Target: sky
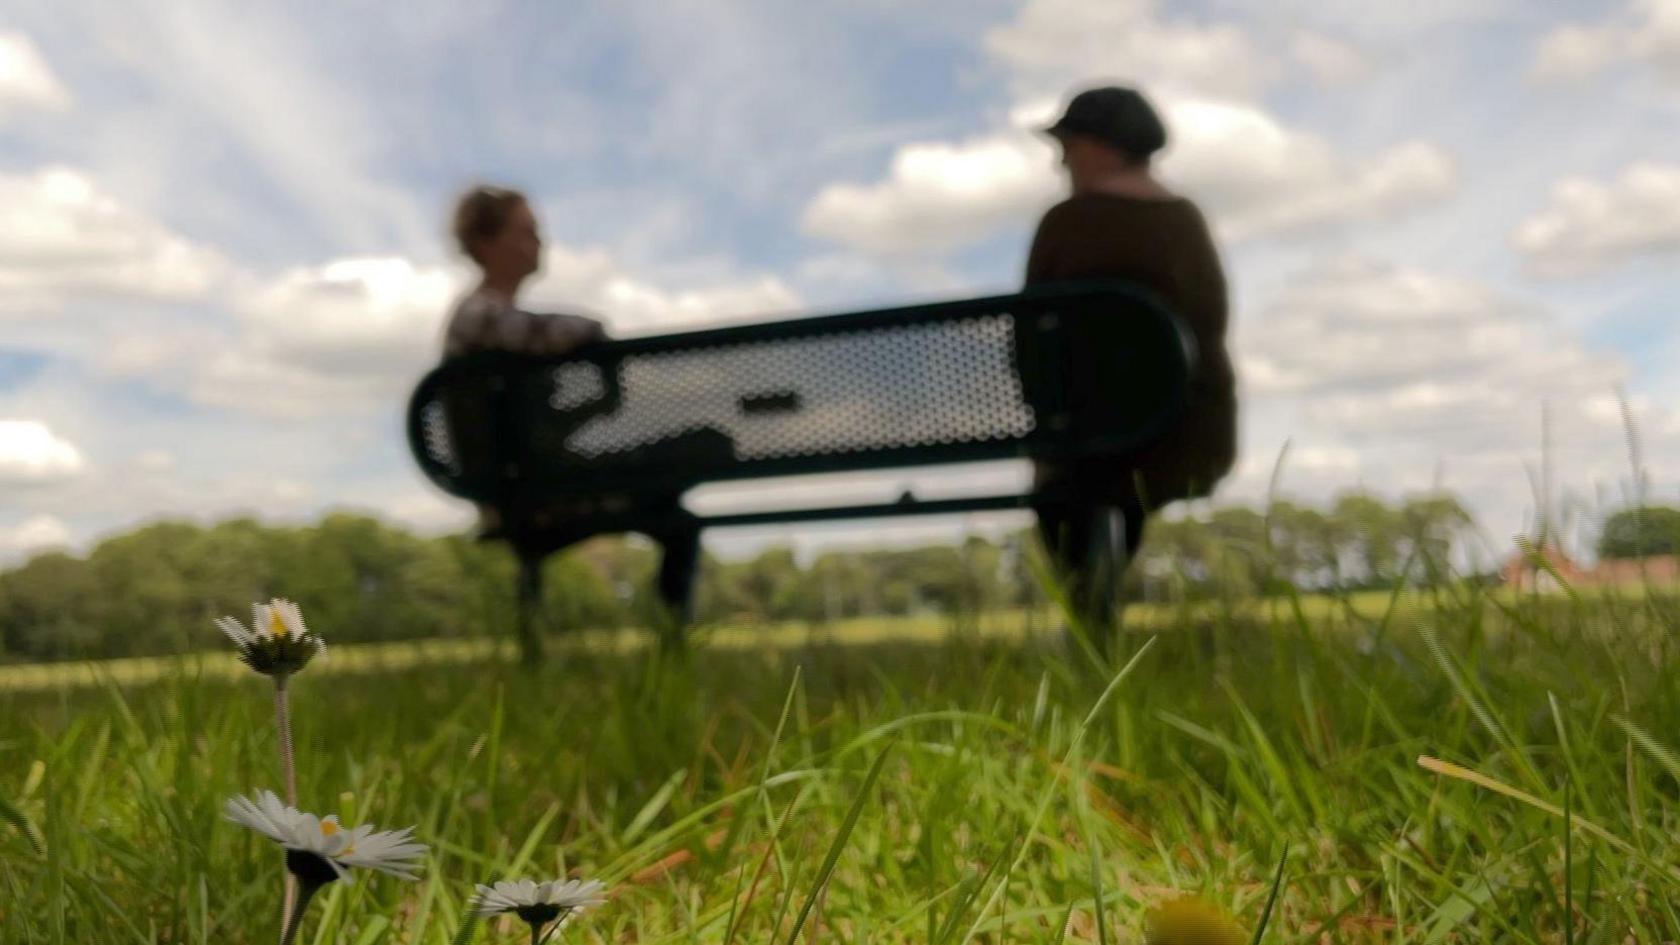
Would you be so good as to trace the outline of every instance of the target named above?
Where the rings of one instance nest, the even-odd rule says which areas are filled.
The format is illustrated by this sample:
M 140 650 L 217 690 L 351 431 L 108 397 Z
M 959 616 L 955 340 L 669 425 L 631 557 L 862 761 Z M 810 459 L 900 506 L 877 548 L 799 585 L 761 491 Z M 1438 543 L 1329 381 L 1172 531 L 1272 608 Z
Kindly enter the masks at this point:
M 419 478 L 400 433 L 405 393 L 437 357 L 443 322 L 470 277 L 445 235 L 452 198 L 478 181 L 517 186 L 531 195 L 548 241 L 543 273 L 527 293 L 532 307 L 596 313 L 619 336 L 1002 291 L 1018 285 L 1033 224 L 1064 190 L 1052 147 L 1034 132 L 1074 90 L 1095 84 L 1136 83 L 1162 109 L 1172 136 L 1159 173 L 1212 219 L 1232 288 L 1232 345 L 1240 375 L 1242 460 L 1215 500 L 1257 503 L 1273 492 L 1316 504 L 1355 487 L 1393 498 L 1445 487 L 1468 502 L 1495 553 L 1532 526 L 1543 503 L 1575 543 L 1632 498 L 1680 499 L 1680 0 L 1532 4 L 1511 0 L 1201 0 L 1173 4 L 1134 0 L 709 0 L 453 3 L 0 0 L 0 564 L 52 546 L 82 550 L 101 537 L 162 517 L 310 521 L 335 508 L 363 510 L 429 533 L 465 528 L 472 516 Z M 1019 487 L 1024 471 L 1008 463 L 705 492 L 692 499 L 703 510 L 755 501 L 878 500 L 911 485 L 928 496 Z M 713 551 L 930 540 L 1020 524 L 1015 518 L 970 518 L 713 533 Z

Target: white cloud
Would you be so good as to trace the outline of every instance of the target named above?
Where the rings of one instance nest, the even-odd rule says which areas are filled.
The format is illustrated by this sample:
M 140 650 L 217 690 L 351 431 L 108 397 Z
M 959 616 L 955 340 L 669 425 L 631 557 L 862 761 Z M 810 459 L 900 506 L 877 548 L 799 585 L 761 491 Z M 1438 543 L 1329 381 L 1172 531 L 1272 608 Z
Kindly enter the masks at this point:
M 1537 274 L 1555 276 L 1577 275 L 1602 270 L 1642 256 L 1680 252 L 1680 166 L 1638 162 L 1625 169 L 1617 179 L 1604 183 L 1582 178 L 1567 178 L 1553 186 L 1550 205 L 1525 221 L 1514 231 L 1513 242 Z
M 989 31 L 984 39 L 988 52 L 1010 70 L 1016 92 L 1022 99 L 1060 93 L 1072 83 L 1089 81 L 1092 76 L 1110 76 L 1161 91 L 1243 98 L 1254 96 L 1272 78 L 1276 68 L 1242 30 L 1228 24 L 1203 24 L 1187 20 L 1163 21 L 1152 0 L 1028 0 L 1013 21 Z
M 1162 157 L 1162 176 L 1207 209 L 1224 238 L 1239 240 L 1386 217 L 1427 205 L 1451 194 L 1459 183 L 1454 161 L 1434 145 L 1414 140 L 1362 158 L 1343 155 L 1319 136 L 1286 127 L 1263 110 L 1250 105 L 1194 99 L 1168 99 L 1162 108 L 1172 141 Z M 806 232 L 864 252 L 887 256 L 915 253 L 939 254 L 985 238 L 1011 222 L 1025 223 L 1058 192 L 1052 147 L 1022 127 L 954 145 L 933 143 L 907 145 L 895 155 L 886 179 L 872 184 L 839 183 L 824 188 L 806 208 L 802 222 Z M 1042 124 L 1042 107 L 1018 109 L 1015 119 L 1028 128 Z
M 1385 428 L 1404 424 L 1407 413 L 1431 412 L 1460 398 L 1488 405 L 1496 402 L 1535 403 L 1550 393 L 1575 398 L 1582 390 L 1611 391 L 1624 377 L 1618 361 L 1591 355 L 1547 324 L 1544 314 L 1498 294 L 1477 283 L 1417 269 L 1394 267 L 1348 256 L 1290 286 L 1254 327 L 1255 337 L 1245 340 L 1244 376 L 1254 393 L 1308 395 L 1319 415 L 1363 422 L 1379 416 L 1357 416 L 1349 408 L 1373 397 L 1398 411 L 1384 419 Z
M 338 259 L 319 266 L 294 268 L 265 281 L 251 280 L 238 291 L 233 305 L 238 318 L 232 338 L 208 339 L 193 356 L 194 369 L 185 379 L 191 395 L 202 403 L 280 416 L 309 416 L 338 411 L 356 411 L 374 403 L 394 400 L 437 356 L 445 317 L 463 282 L 456 271 L 423 266 L 397 256 Z M 148 353 L 167 359 L 182 352 L 166 349 L 128 352 L 154 373 L 165 371 L 164 365 L 148 362 Z
M 438 357 L 446 318 L 468 282 L 460 269 L 418 265 L 401 257 L 360 257 L 294 269 L 242 289 L 234 306 L 240 318 L 235 338 L 197 343 L 188 393 L 202 403 L 272 415 L 299 417 L 360 410 L 394 403 Z M 777 279 L 764 277 L 679 290 L 657 287 L 628 275 L 603 251 L 551 247 L 545 252 L 543 273 L 532 283 L 524 302 L 534 310 L 594 313 L 615 333 L 672 329 L 748 315 L 781 315 L 798 306 L 800 299 Z M 165 345 L 124 352 L 131 364 L 154 374 L 165 372 L 168 359 L 181 357 L 181 348 Z
M 1585 77 L 1619 65 L 1645 64 L 1652 66 L 1665 81 L 1680 84 L 1680 0 L 1633 0 L 1625 8 L 1599 22 L 1566 24 L 1555 28 L 1542 37 L 1536 49 L 1531 68 L 1533 77 L 1547 81 L 1565 81 Z
M 400 257 L 366 257 L 335 260 L 322 266 L 293 269 L 245 294 L 238 304 L 254 345 L 279 360 L 335 374 L 382 373 L 392 362 L 411 363 L 416 353 L 436 348 L 448 307 L 461 284 L 457 274 L 435 267 L 422 267 Z
M 115 295 L 180 300 L 204 295 L 226 268 L 219 255 L 191 243 L 105 194 L 86 174 L 65 167 L 50 167 L 22 175 L 0 173 L 0 293 L 28 300 L 56 300 L 71 295 Z
M 148 473 L 163 474 L 173 471 L 177 466 L 177 458 L 167 450 L 152 449 L 144 451 L 137 456 L 135 462 L 140 469 Z
M 1616 60 L 1625 40 L 1620 28 L 1607 25 L 1566 24 L 1551 31 L 1542 38 L 1536 51 L 1531 71 L 1536 78 L 1546 80 L 1564 80 L 1580 78 L 1601 70 Z
M 1281 446 L 1290 442 L 1281 477 L 1283 493 L 1312 499 L 1359 485 L 1388 495 L 1444 487 L 1464 498 L 1502 551 L 1506 536 L 1532 526 L 1541 467 L 1550 463 L 1553 507 L 1601 509 L 1626 501 L 1632 478 L 1620 393 L 1632 372 L 1613 352 L 1592 349 L 1564 328 L 1547 310 L 1466 278 L 1347 256 L 1289 282 L 1254 318 L 1239 319 L 1234 343 L 1242 389 L 1243 462 L 1222 491 L 1227 499 L 1258 499 L 1266 493 Z M 1644 435 L 1644 463 L 1665 494 L 1680 475 L 1680 412 L 1661 398 L 1632 396 L 1627 406 Z
M 71 102 L 71 95 L 54 74 L 29 37 L 16 31 L 2 31 L 0 35 L 0 117 L 15 108 L 63 109 Z
M 1258 107 L 1200 100 L 1169 103 L 1166 112 L 1174 141 L 1163 156 L 1162 175 L 1203 204 L 1227 238 L 1238 239 L 1389 216 L 1443 199 L 1456 189 L 1458 182 L 1453 160 L 1435 145 L 1420 141 L 1405 142 L 1370 156 L 1354 158 L 1341 154 L 1324 138 L 1289 128 Z
M 803 212 L 802 225 L 806 233 L 874 254 L 941 253 L 978 241 L 1010 222 L 1020 222 L 1053 199 L 1057 191 L 1050 147 L 1018 132 L 979 138 L 957 144 L 927 143 L 905 145 L 895 154 L 886 180 L 870 184 L 838 183 L 824 188 Z
M 1347 257 L 1289 287 L 1253 326 L 1244 326 L 1236 350 L 1242 354 L 1240 373 L 1249 396 L 1276 409 L 1294 405 L 1300 435 L 1324 445 L 1362 449 L 1365 469 L 1380 478 L 1393 470 L 1425 470 L 1442 461 L 1496 479 L 1472 484 L 1496 491 L 1497 476 L 1521 476 L 1521 462 L 1538 447 L 1541 410 L 1548 410 L 1563 479 L 1610 481 L 1625 471 L 1618 391 L 1628 378 L 1628 368 L 1618 357 L 1590 350 L 1551 321 L 1546 312 L 1468 280 Z M 1653 451 L 1653 460 L 1670 472 L 1680 471 L 1680 455 L 1666 448 Z M 1672 422 L 1673 412 L 1647 405 L 1639 412 L 1659 429 Z
M 1335 87 L 1352 85 L 1371 78 L 1376 70 L 1376 61 L 1359 46 L 1340 38 L 1316 31 L 1302 29 L 1294 32 L 1289 39 L 1289 52 L 1295 63 L 1305 70 L 1322 85 Z
M 372 99 L 404 83 L 351 85 L 342 80 L 344 70 L 327 61 L 321 23 L 280 5 L 271 7 L 223 0 L 157 0 L 140 7 L 122 0 L 85 0 L 75 5 L 80 21 L 107 60 L 125 67 L 136 87 L 187 120 L 171 128 L 215 131 L 211 139 L 246 174 L 253 173 L 277 185 L 293 212 L 300 212 L 317 227 L 314 236 L 335 246 L 363 248 L 396 246 L 408 252 L 436 241 L 435 225 L 422 213 L 422 204 L 390 180 L 385 148 L 413 145 L 381 138 L 390 121 L 372 106 Z M 198 200 L 223 199 L 221 180 L 210 180 L 211 191 Z M 390 29 L 377 17 L 381 32 L 364 41 L 377 44 Z M 348 14 L 333 27 L 355 28 L 354 17 Z M 196 154 L 181 158 L 194 167 L 205 167 Z
M 689 288 L 673 289 L 656 286 L 625 271 L 604 251 L 550 247 L 545 255 L 544 270 L 531 287 L 529 295 L 533 308 L 560 311 L 580 310 L 602 319 L 614 334 L 667 331 L 730 320 L 787 316 L 802 305 L 800 297 L 777 277 L 765 275 L 714 282 Z
M 0 564 L 10 563 L 40 552 L 57 548 L 68 548 L 72 543 L 72 533 L 66 524 L 53 516 L 41 514 L 29 517 L 12 526 L 0 526 Z
M 0 483 L 30 485 L 51 483 L 74 477 L 83 471 L 85 464 L 81 453 L 72 443 L 58 436 L 45 424 L 37 420 L 3 419 L 0 423 Z

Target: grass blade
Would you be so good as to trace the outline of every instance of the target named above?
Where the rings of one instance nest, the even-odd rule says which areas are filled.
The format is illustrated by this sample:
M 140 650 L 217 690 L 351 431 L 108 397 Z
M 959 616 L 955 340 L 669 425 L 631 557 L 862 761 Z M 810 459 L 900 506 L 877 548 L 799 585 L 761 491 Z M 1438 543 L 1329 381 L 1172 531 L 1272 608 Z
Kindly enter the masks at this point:
M 32 823 L 23 812 L 3 796 L 0 796 L 0 821 L 11 824 L 21 833 L 37 855 L 43 857 L 47 854 L 44 841 Z
M 1418 765 L 1434 773 L 1468 782 L 1514 799 L 1556 817 L 1563 817 L 1563 809 L 1521 790 L 1469 769 L 1428 756 L 1420 756 L 1417 760 Z M 1629 854 L 1636 853 L 1632 845 L 1593 822 L 1575 816 L 1572 823 Z
M 1268 897 L 1259 921 L 1251 939 L 1251 945 L 1259 945 L 1269 924 L 1275 904 L 1281 888 L 1288 856 L 1288 850 L 1287 845 L 1280 857 Z
M 787 939 L 787 945 L 796 945 L 798 936 L 830 877 L 851 833 L 868 801 L 871 791 L 893 746 L 889 745 L 880 752 L 869 770 L 828 851 L 811 889 L 797 916 Z

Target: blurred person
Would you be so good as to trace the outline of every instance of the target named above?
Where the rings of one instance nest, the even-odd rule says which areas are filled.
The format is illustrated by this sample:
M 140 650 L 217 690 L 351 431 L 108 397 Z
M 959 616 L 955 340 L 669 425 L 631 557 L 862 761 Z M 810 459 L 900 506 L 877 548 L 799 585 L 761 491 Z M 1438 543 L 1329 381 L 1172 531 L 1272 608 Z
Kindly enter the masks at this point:
M 561 355 L 606 337 L 601 322 L 580 315 L 535 313 L 519 308 L 517 296 L 523 282 L 540 270 L 542 245 L 537 222 L 526 196 L 513 189 L 479 185 L 460 197 L 454 215 L 452 231 L 458 247 L 480 270 L 479 284 L 456 303 L 444 337 L 445 359 L 485 350 L 504 351 L 541 355 Z
M 1061 118 L 1043 131 L 1058 143 L 1071 194 L 1044 214 L 1032 239 L 1025 284 L 1092 279 L 1120 280 L 1152 290 L 1184 321 L 1198 348 L 1186 408 L 1172 427 L 1138 451 L 1079 463 L 1040 463 L 1035 474 L 1043 498 L 1036 509 L 1041 536 L 1074 601 L 1089 618 L 1112 621 L 1118 583 L 1128 562 L 1136 556 L 1148 516 L 1172 501 L 1206 495 L 1233 466 L 1236 455 L 1236 407 L 1234 374 L 1225 339 L 1228 318 L 1226 284 L 1218 252 L 1197 205 L 1167 188 L 1152 174 L 1152 157 L 1167 144 L 1167 130 L 1152 105 L 1135 89 L 1101 86 L 1073 96 Z M 1118 568 L 1106 576 L 1089 573 L 1096 542 L 1120 542 Z M 1103 527 L 1096 510 L 1109 509 L 1123 521 Z
M 477 285 L 457 302 L 445 328 L 443 359 L 447 360 L 478 352 L 499 351 L 534 355 L 562 355 L 607 337 L 600 321 L 579 315 L 535 313 L 518 305 L 518 294 L 525 281 L 540 270 L 542 244 L 537 221 L 527 198 L 516 190 L 492 186 L 476 186 L 458 198 L 453 217 L 452 234 L 460 251 L 472 261 L 481 274 Z M 503 524 L 495 507 L 479 504 L 480 530 L 487 535 L 499 531 Z M 458 435 L 471 436 L 475 434 L 458 430 Z

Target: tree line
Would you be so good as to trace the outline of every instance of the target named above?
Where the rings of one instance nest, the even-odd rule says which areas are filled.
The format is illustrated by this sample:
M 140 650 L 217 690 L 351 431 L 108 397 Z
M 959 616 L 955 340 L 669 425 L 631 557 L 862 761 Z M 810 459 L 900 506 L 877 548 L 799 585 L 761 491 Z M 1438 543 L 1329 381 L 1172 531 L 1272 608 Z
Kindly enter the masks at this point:
M 0 661 L 34 661 L 179 653 L 218 645 L 213 617 L 245 614 L 253 601 L 281 595 L 298 601 L 310 621 L 339 643 L 498 634 L 514 624 L 516 563 L 504 549 L 462 536 L 424 537 L 362 514 L 334 513 L 309 526 L 272 526 L 242 517 L 208 526 L 172 521 L 151 524 L 100 542 L 83 556 L 51 551 L 0 573 Z M 1152 523 L 1128 580 L 1133 599 L 1169 601 L 1273 592 L 1285 586 L 1306 590 L 1375 588 L 1453 580 L 1450 564 L 1474 530 L 1471 516 L 1451 495 L 1424 496 L 1391 503 L 1370 494 L 1348 493 L 1321 508 L 1279 500 L 1264 510 L 1232 505 Z M 706 559 L 699 582 L 697 608 L 701 622 L 831 621 L 858 617 L 925 614 L 957 616 L 1047 603 L 1043 557 L 1030 530 L 995 540 L 974 536 L 958 544 L 898 550 L 830 551 L 802 561 L 788 548 L 772 548 L 747 560 Z M 545 577 L 542 624 L 549 631 L 644 624 L 653 604 L 650 587 L 657 552 L 639 540 L 608 536 L 551 558 Z M 1613 552 L 1646 552 L 1680 545 L 1680 511 L 1644 509 L 1630 525 L 1613 516 L 1604 532 Z

